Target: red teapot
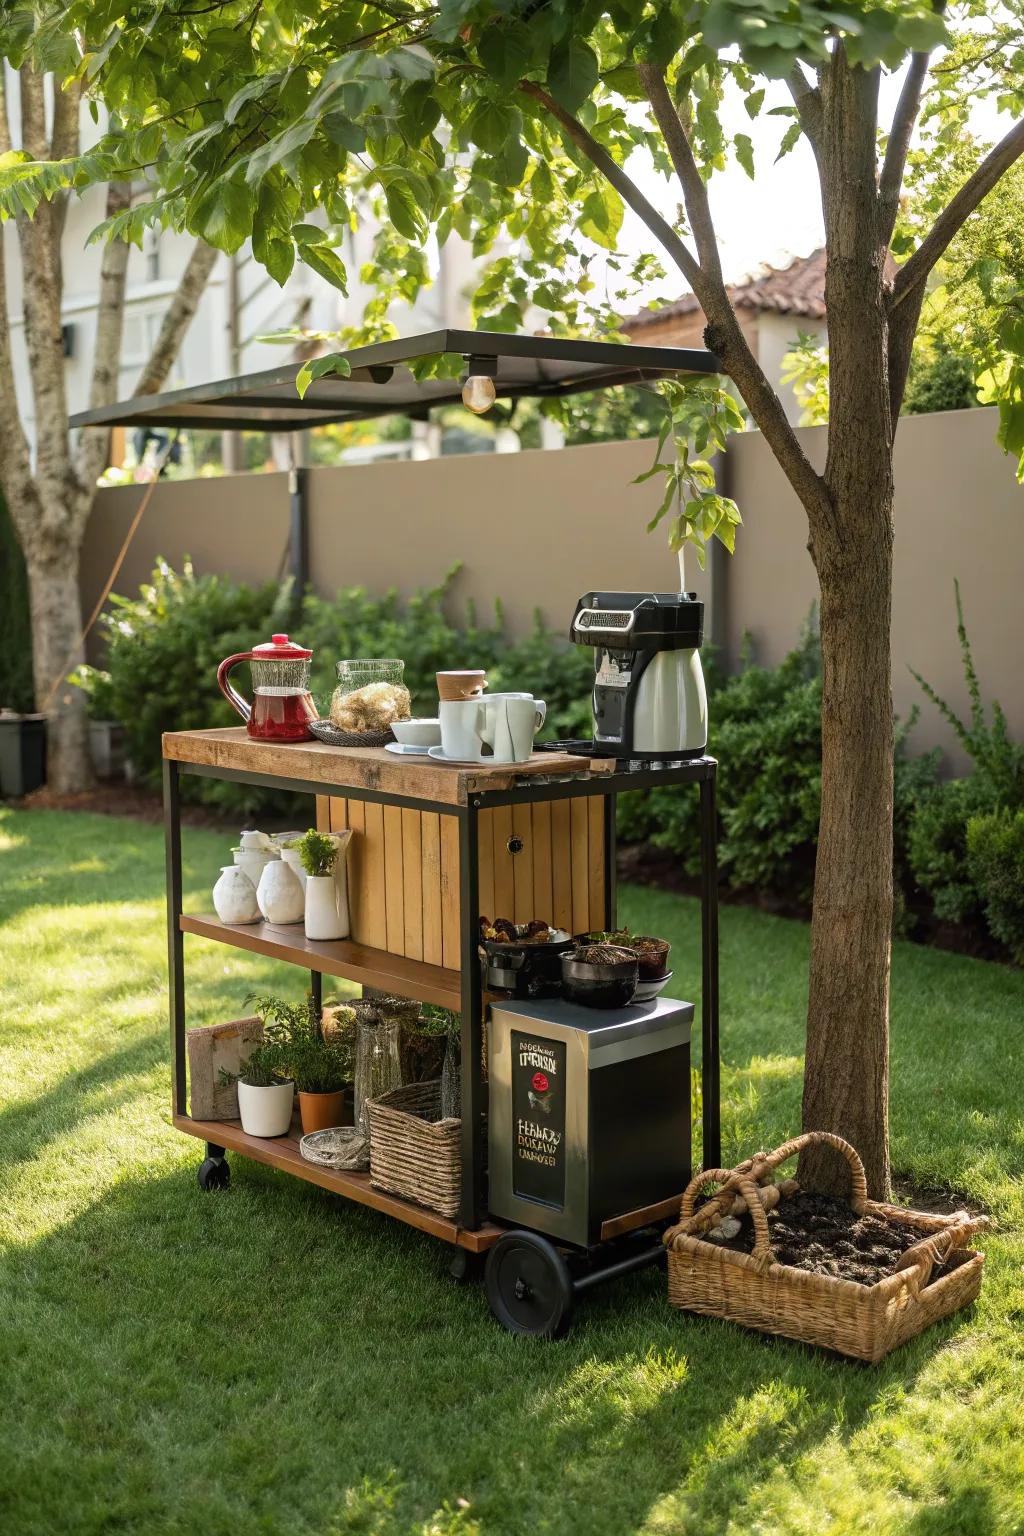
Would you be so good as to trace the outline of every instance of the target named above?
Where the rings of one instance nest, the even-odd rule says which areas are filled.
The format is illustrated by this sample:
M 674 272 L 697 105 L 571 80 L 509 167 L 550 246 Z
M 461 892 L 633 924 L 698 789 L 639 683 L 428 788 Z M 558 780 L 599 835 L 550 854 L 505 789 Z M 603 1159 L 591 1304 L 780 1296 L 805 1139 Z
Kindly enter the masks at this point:
M 311 651 L 291 642 L 286 634 L 273 634 L 271 642 L 257 645 L 250 651 L 230 656 L 219 664 L 217 678 L 220 689 L 246 723 L 248 735 L 254 739 L 282 743 L 310 739 L 309 721 L 318 719 L 318 713 L 308 689 Z M 246 660 L 250 663 L 253 693 L 252 705 L 230 684 L 229 673 L 236 665 Z

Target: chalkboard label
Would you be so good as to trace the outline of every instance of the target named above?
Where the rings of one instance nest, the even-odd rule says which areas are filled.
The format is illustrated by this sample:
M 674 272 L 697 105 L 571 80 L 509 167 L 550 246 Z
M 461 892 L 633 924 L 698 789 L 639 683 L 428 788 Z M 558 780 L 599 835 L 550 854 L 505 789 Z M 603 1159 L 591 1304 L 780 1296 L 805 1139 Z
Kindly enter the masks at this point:
M 511 1034 L 512 1057 L 513 1159 L 513 1187 L 515 1195 L 561 1209 L 565 1201 L 566 1047 L 564 1042 L 542 1039 L 514 1030 Z

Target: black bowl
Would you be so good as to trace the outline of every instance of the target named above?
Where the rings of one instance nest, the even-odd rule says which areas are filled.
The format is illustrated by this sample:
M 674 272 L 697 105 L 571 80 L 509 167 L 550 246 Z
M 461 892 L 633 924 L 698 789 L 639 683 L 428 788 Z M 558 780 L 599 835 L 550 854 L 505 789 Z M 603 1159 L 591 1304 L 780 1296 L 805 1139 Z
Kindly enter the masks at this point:
M 573 941 L 562 930 L 551 930 L 562 935 L 544 942 L 524 940 L 517 942 L 481 941 L 479 949 L 485 988 L 522 999 L 555 997 L 561 993 L 561 956 L 573 948 Z
M 587 1006 L 599 1008 L 618 1008 L 627 1005 L 632 999 L 638 985 L 639 969 L 636 959 L 618 962 L 590 963 L 576 959 L 572 953 L 563 956 L 561 964 L 563 994 L 567 999 Z

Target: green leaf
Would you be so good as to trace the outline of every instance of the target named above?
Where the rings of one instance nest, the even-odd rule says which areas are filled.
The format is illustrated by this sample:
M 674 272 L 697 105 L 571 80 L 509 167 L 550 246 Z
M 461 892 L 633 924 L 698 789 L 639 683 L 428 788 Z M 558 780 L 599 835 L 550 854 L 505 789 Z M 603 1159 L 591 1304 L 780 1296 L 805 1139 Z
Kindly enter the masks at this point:
M 292 241 L 278 236 L 269 236 L 260 242 L 259 250 L 254 238 L 253 250 L 257 260 L 263 265 L 274 280 L 283 287 L 291 274 L 295 259 L 295 247 Z
M 232 254 L 238 250 L 252 231 L 254 200 L 252 189 L 240 180 L 221 180 L 216 182 L 191 205 L 188 211 L 188 227 L 216 248 Z
M 734 137 L 734 146 L 738 161 L 750 179 L 754 180 L 755 174 L 753 144 L 752 140 L 747 134 L 737 133 Z
M 486 152 L 496 154 L 500 152 L 510 137 L 519 138 L 522 130 L 522 117 L 519 111 L 492 99 L 484 98 L 478 104 L 467 125 L 467 130 L 473 142 Z
M 478 53 L 480 61 L 487 73 L 506 89 L 511 89 L 528 69 L 533 58 L 533 49 L 527 25 L 514 21 L 510 24 L 493 23 L 484 27 L 478 46 Z
M 344 265 L 333 249 L 325 245 L 307 245 L 300 248 L 300 260 L 347 296 L 347 273 Z
M 317 379 L 329 374 L 345 377 L 351 376 L 351 366 L 347 358 L 341 354 L 332 354 L 307 361 L 300 369 L 296 377 L 296 389 L 300 398 L 304 398 L 310 384 Z
M 441 119 L 441 108 L 433 81 L 413 83 L 403 94 L 398 116 L 399 127 L 410 142 L 417 143 L 428 137 Z
M 329 140 L 353 153 L 361 153 L 366 147 L 366 131 L 358 124 L 339 112 L 333 112 L 326 115 L 322 121 L 323 130 Z
M 407 181 L 392 178 L 384 188 L 389 218 L 397 231 L 411 241 L 418 243 L 427 235 L 427 222 Z
M 614 249 L 623 219 L 623 204 L 618 194 L 606 182 L 600 189 L 590 193 L 583 202 L 579 229 L 585 236 L 607 249 Z
M 325 243 L 326 233 L 323 227 L 309 222 L 301 222 L 293 225 L 290 232 L 293 239 L 300 246 L 311 245 L 321 245 Z
M 549 61 L 547 79 L 548 89 L 557 102 L 569 112 L 575 113 L 585 100 L 589 98 L 597 83 L 599 71 L 597 56 L 579 37 L 572 36 L 553 47 Z
M 794 122 L 787 129 L 782 139 L 779 151 L 776 157 L 776 163 L 792 150 L 800 138 L 802 130 L 799 122 Z

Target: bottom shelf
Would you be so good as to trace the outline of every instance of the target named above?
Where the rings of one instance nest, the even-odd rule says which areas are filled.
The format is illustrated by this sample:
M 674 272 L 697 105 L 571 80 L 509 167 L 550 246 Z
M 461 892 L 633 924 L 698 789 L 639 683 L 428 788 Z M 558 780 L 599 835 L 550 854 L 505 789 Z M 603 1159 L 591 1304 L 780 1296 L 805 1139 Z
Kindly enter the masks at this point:
M 297 1129 L 287 1136 L 273 1139 L 248 1136 L 237 1121 L 201 1121 L 179 1113 L 172 1117 L 174 1126 L 183 1132 L 306 1180 L 325 1189 L 389 1215 L 421 1231 L 474 1253 L 484 1252 L 500 1237 L 504 1229 L 489 1223 L 474 1231 L 464 1229 L 456 1222 L 411 1202 L 371 1187 L 369 1174 L 321 1167 L 304 1160 L 299 1150 L 299 1133 Z

